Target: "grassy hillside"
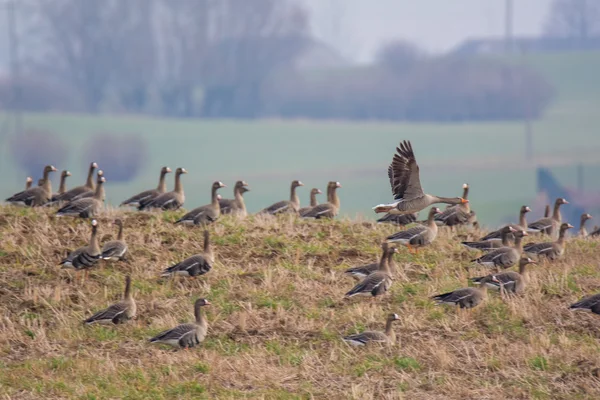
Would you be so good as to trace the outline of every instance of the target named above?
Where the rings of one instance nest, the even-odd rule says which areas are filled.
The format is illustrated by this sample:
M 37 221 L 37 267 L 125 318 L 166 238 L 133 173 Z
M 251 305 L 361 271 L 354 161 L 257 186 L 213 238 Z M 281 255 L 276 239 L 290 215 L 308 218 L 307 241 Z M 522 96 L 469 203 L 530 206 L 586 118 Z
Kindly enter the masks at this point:
M 101 243 L 115 237 L 110 223 L 117 215 L 124 218 L 131 258 L 127 263 L 102 263 L 93 269 L 85 284 L 75 283 L 73 274 L 56 267 L 65 252 L 88 242 L 90 221 L 58 219 L 44 215 L 44 211 L 4 207 L 0 209 L 0 332 L 0 394 L 19 399 L 60 398 L 100 399 L 239 398 L 296 399 L 304 398 L 355 399 L 392 399 L 479 398 L 502 399 L 598 398 L 600 394 L 599 317 L 567 310 L 568 305 L 585 294 L 595 293 L 600 283 L 597 265 L 598 241 L 570 240 L 563 261 L 533 267 L 529 287 L 525 296 L 508 300 L 491 293 L 486 303 L 469 313 L 458 313 L 456 309 L 434 306 L 427 296 L 465 286 L 468 278 L 487 271 L 466 268 L 474 255 L 457 244 L 459 239 L 444 232 L 434 244 L 416 256 L 402 249 L 395 259 L 399 265 L 391 291 L 380 300 L 343 300 L 343 295 L 354 283 L 341 272 L 347 267 L 376 260 L 379 242 L 395 228 L 358 221 L 309 222 L 283 218 L 276 220 L 253 218 L 246 220 L 222 219 L 210 229 L 218 258 L 211 272 L 195 280 L 160 280 L 161 269 L 201 250 L 201 230 L 170 225 L 176 215 L 110 213 L 99 218 Z M 187 351 L 174 351 L 147 343 L 148 338 L 166 328 L 191 320 L 193 300 L 204 296 L 214 304 L 207 309 L 210 328 L 207 339 L 200 347 Z M 81 320 L 120 298 L 125 274 L 132 274 L 139 316 L 135 320 L 121 326 L 82 326 Z M 381 330 L 386 315 L 392 311 L 401 315 L 394 327 L 399 339 L 395 347 L 350 348 L 339 337 L 367 329 Z M 464 231 L 459 237 L 471 238 L 477 233 Z

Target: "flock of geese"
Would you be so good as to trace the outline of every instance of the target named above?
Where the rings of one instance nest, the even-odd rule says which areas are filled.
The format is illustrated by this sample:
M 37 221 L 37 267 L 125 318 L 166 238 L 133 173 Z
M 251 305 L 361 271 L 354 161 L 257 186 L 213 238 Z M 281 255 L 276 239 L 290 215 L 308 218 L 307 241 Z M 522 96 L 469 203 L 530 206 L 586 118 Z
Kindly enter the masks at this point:
M 438 234 L 439 226 L 457 227 L 477 224 L 477 217 L 468 200 L 469 185 L 464 183 L 462 197 L 442 197 L 424 193 L 420 183 L 419 168 L 410 141 L 402 141 L 387 171 L 395 201 L 373 207 L 375 213 L 386 213 L 378 222 L 410 227 L 386 237 L 381 244 L 382 253 L 378 262 L 346 269 L 345 273 L 358 281 L 344 297 L 364 296 L 374 298 L 384 295 L 393 284 L 392 271 L 398 268 L 393 257 L 399 246 L 405 246 L 409 252 L 417 253 L 419 249 L 434 242 Z M 490 274 L 470 279 L 475 286 L 466 287 L 431 297 L 438 304 L 449 304 L 465 309 L 476 307 L 486 299 L 488 289 L 498 290 L 503 297 L 523 294 L 526 290 L 528 278 L 527 266 L 542 261 L 551 262 L 565 255 L 566 232 L 574 226 L 562 221 L 560 207 L 568 203 L 566 199 L 559 198 L 555 200 L 553 212 L 547 206 L 545 217 L 528 224 L 526 214 L 532 210 L 526 205 L 521 207 L 518 222 L 506 225 L 484 236 L 478 241 L 461 242 L 465 247 L 484 253 L 471 261 L 490 270 Z M 50 165 L 46 166 L 37 187 L 32 187 L 33 179 L 28 176 L 25 190 L 5 199 L 9 203 L 32 207 L 57 207 L 56 215 L 91 218 L 91 237 L 88 245 L 71 252 L 60 264 L 64 268 L 85 271 L 82 282 L 90 268 L 100 260 L 127 260 L 128 247 L 123 235 L 123 220 L 117 219 L 114 223 L 118 230 L 117 238 L 100 246 L 98 238 L 98 222 L 93 218 L 103 211 L 106 178 L 96 163 L 90 163 L 86 184 L 67 190 L 65 179 L 71 175 L 69 171 L 62 171 L 58 193 L 53 193 L 49 176 L 56 168 Z M 340 203 L 337 191 L 342 185 L 332 180 L 327 186 L 327 203 L 318 204 L 317 195 L 323 193 L 317 188 L 310 190 L 310 206 L 301 208 L 296 190 L 304 184 L 295 179 L 291 184 L 289 200 L 281 200 L 258 212 L 265 215 L 294 214 L 302 218 L 333 218 L 338 215 Z M 215 222 L 223 213 L 246 217 L 247 213 L 243 195 L 250 190 L 246 181 L 237 181 L 233 189 L 234 199 L 223 199 L 217 191 L 227 186 L 218 180 L 211 185 L 211 203 L 193 209 L 177 220 L 176 224 L 205 226 Z M 165 177 L 173 170 L 164 166 L 160 171 L 158 187 L 134 195 L 120 204 L 143 210 L 175 210 L 184 206 L 185 198 L 181 177 L 188 172 L 183 168 L 176 168 L 174 191 L 167 191 Z M 201 308 L 211 304 L 207 299 L 201 298 L 194 303 L 195 321 L 165 331 L 149 340 L 154 343 L 161 343 L 183 348 L 193 347 L 206 339 L 208 323 Z M 209 273 L 215 260 L 208 231 L 204 230 L 204 251 L 164 269 L 161 276 L 168 277 L 179 275 L 192 278 Z M 131 289 L 131 277 L 127 275 L 123 300 L 93 315 L 84 321 L 85 324 L 103 323 L 119 324 L 136 317 L 137 307 Z M 392 325 L 398 318 L 398 314 L 388 314 L 384 331 L 367 331 L 342 338 L 347 343 L 358 346 L 373 342 L 392 344 L 396 341 Z M 569 308 L 600 313 L 600 293 L 583 299 Z M 600 236 L 600 228 L 588 234 L 584 226 L 592 216 L 586 213 L 581 216 L 579 236 Z M 524 237 L 538 235 L 546 240 L 524 244 Z M 430 206 L 426 221 L 418 221 L 418 212 Z M 448 204 L 443 211 L 434 204 Z M 509 269 L 517 266 L 519 272 Z

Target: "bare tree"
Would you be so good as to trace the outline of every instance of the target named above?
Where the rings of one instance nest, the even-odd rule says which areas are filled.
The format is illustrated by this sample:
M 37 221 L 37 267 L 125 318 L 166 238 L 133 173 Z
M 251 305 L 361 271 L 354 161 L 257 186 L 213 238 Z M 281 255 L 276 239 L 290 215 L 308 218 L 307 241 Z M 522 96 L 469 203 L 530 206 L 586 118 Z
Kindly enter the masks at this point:
M 592 36 L 600 34 L 600 3 L 596 0 L 554 0 L 551 6 L 549 15 L 545 24 L 545 31 L 548 36 L 573 38 L 580 39 L 586 39 Z

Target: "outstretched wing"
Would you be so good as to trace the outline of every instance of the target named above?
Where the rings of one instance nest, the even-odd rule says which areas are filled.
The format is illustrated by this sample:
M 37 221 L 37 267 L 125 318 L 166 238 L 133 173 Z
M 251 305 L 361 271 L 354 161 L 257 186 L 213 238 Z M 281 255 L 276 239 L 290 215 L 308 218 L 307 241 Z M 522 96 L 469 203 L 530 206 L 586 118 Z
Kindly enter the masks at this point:
M 406 200 L 418 197 L 423 195 L 423 191 L 421 187 L 419 172 L 419 167 L 416 161 L 412 147 L 409 141 L 404 141 L 396 148 L 397 152 L 394 156 L 391 164 L 388 169 L 388 174 L 392 188 L 392 192 L 396 200 L 402 199 Z

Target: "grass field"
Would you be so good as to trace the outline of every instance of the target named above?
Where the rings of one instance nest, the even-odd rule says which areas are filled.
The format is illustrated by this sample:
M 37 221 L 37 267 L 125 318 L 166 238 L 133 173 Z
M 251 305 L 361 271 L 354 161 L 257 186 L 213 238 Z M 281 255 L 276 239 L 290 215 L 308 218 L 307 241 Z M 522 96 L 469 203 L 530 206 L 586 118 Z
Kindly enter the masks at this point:
M 376 260 L 381 239 L 395 228 L 358 221 L 300 221 L 285 217 L 274 221 L 253 217 L 243 221 L 225 217 L 210 228 L 217 260 L 211 272 L 197 280 L 160 280 L 161 269 L 201 250 L 202 230 L 171 225 L 177 215 L 141 214 L 110 211 L 99 218 L 101 243 L 115 237 L 111 222 L 117 215 L 125 220 L 125 237 L 130 249 L 129 263 L 103 263 L 92 269 L 86 284 L 74 283 L 72 274 L 56 266 L 65 253 L 88 242 L 90 221 L 52 218 L 48 211 L 2 207 L 0 212 L 0 396 L 13 399 L 64 398 L 84 399 L 253 398 L 278 399 L 468 399 L 588 399 L 600 397 L 600 320 L 597 315 L 569 312 L 568 305 L 586 294 L 596 293 L 600 282 L 597 259 L 600 241 L 570 239 L 563 261 L 533 267 L 526 295 L 505 300 L 490 292 L 487 302 L 471 312 L 460 314 L 455 309 L 434 306 L 427 296 L 465 286 L 468 278 L 487 271 L 466 268 L 475 254 L 462 248 L 457 240 L 477 236 L 478 232 L 462 231 L 457 238 L 444 231 L 433 245 L 414 256 L 402 249 L 396 257 L 399 268 L 390 292 L 379 301 L 343 300 L 343 294 L 355 283 L 341 273 L 347 267 Z M 189 351 L 175 351 L 147 343 L 147 339 L 166 328 L 191 320 L 193 300 L 206 296 L 213 304 L 207 310 L 210 329 L 205 343 Z M 131 273 L 138 310 L 137 319 L 121 326 L 82 326 L 83 318 L 121 298 L 124 278 Z M 394 326 L 399 342 L 391 347 L 350 348 L 339 337 L 367 329 L 381 330 L 386 314 L 396 312 L 401 318 Z
M 597 161 L 600 145 L 598 106 L 600 102 L 600 81 L 594 78 L 600 68 L 600 53 L 579 54 L 530 56 L 511 61 L 526 64 L 541 72 L 556 88 L 556 99 L 543 118 L 533 123 L 534 139 L 534 159 L 524 159 L 524 124 L 519 122 L 504 122 L 449 124 L 411 124 L 407 123 L 291 121 L 268 120 L 250 121 L 157 119 L 133 116 L 90 116 L 55 114 L 28 114 L 24 116 L 25 126 L 48 130 L 70 147 L 67 159 L 51 160 L 59 169 L 68 168 L 73 174 L 70 185 L 81 184 L 89 161 L 81 156 L 81 150 L 93 136 L 105 132 L 142 135 L 147 145 L 148 153 L 144 172 L 127 184 L 115 184 L 108 175 L 107 198 L 114 205 L 134 193 L 155 185 L 160 165 L 183 166 L 190 172 L 184 179 L 187 196 L 186 208 L 192 208 L 208 202 L 210 184 L 215 180 L 221 180 L 232 186 L 236 179 L 246 179 L 253 189 L 247 196 L 248 209 L 255 211 L 288 196 L 289 181 L 300 178 L 308 187 L 300 191 L 302 201 L 308 201 L 309 187 L 324 187 L 328 180 L 340 180 L 344 187 L 341 193 L 343 215 L 373 217 L 370 207 L 390 198 L 386 169 L 398 142 L 404 139 L 412 140 L 423 171 L 423 185 L 430 192 L 449 196 L 458 195 L 463 182 L 471 183 L 474 208 L 483 216 L 483 224 L 494 225 L 515 212 L 516 207 L 535 198 L 535 166 L 546 165 L 565 177 L 564 185 L 574 178 L 574 164 L 586 164 L 586 187 L 597 188 L 595 177 L 600 170 Z M 0 188 L 0 197 L 5 198 L 22 187 L 25 173 L 17 170 L 7 144 L 0 147 L 0 168 L 4 183 Z M 229 188 L 223 194 L 231 196 Z

